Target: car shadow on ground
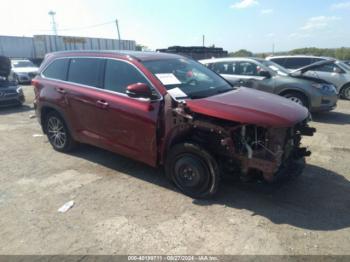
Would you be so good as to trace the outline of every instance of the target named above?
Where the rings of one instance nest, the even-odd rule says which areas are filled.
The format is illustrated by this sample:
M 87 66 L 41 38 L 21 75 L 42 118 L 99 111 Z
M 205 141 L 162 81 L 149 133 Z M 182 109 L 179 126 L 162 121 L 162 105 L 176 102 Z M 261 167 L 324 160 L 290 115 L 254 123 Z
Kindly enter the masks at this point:
M 201 205 L 220 204 L 237 209 L 244 209 L 249 210 L 255 215 L 264 217 L 276 224 L 286 224 L 305 229 L 322 231 L 337 230 L 350 227 L 350 182 L 344 177 L 332 171 L 317 166 L 307 165 L 303 175 L 293 180 L 277 185 L 270 185 L 263 183 L 253 183 L 249 184 L 245 183 L 225 184 L 219 193 L 216 201 L 202 201 L 194 200 L 194 203 Z
M 267 218 L 273 223 L 278 224 L 286 224 L 305 229 L 325 231 L 337 230 L 350 227 L 350 182 L 344 177 L 332 171 L 319 167 L 311 165 L 307 165 L 303 175 L 299 178 L 276 185 L 271 185 L 259 182 L 249 183 L 234 182 L 230 180 L 224 180 L 217 196 L 212 200 L 193 200 L 193 204 L 203 206 L 218 205 L 222 205 L 228 208 L 250 210 L 255 215 Z M 142 180 L 180 193 L 166 178 L 162 169 L 155 169 L 134 161 L 97 148 L 83 145 L 79 150 L 72 154 L 73 156 L 85 159 L 116 171 L 121 172 Z
M 20 106 L 5 107 L 1 108 L 0 106 L 0 115 L 7 115 L 11 114 L 20 113 L 26 112 L 34 110 L 33 108 L 27 105 L 24 105 Z
M 323 123 L 333 124 L 342 125 L 350 124 L 350 115 L 348 114 L 337 112 L 326 112 L 322 113 L 316 113 L 312 115 L 312 116 L 314 122 Z

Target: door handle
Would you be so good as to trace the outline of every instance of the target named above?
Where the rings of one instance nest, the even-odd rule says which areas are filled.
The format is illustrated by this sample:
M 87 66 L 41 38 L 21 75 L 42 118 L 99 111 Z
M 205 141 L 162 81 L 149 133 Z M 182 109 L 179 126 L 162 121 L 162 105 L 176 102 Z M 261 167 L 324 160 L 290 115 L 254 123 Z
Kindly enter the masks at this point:
M 62 94 L 66 94 L 66 93 L 65 89 L 61 88 L 56 88 L 56 90 L 57 92 Z
M 105 109 L 109 107 L 109 103 L 103 100 L 98 100 L 96 103 L 98 107 Z

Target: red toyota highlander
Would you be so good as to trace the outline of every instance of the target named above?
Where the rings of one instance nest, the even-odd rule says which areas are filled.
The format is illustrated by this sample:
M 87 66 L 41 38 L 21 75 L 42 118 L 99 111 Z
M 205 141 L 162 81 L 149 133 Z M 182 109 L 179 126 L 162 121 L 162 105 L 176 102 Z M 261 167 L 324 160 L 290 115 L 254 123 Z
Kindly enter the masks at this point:
M 54 149 L 61 152 L 69 152 L 79 143 L 91 144 L 145 163 L 154 167 L 164 167 L 166 174 L 183 193 L 195 198 L 211 197 L 217 190 L 223 173 L 244 179 L 259 177 L 269 181 L 301 173 L 305 164 L 304 158 L 311 153 L 301 146 L 302 135 L 312 136 L 316 130 L 308 126 L 309 114 L 305 108 L 278 96 L 246 88 L 235 88 L 218 75 L 197 62 L 178 55 L 148 52 L 71 51 L 48 54 L 39 71 L 39 75 L 34 80 L 36 113 L 43 130 Z

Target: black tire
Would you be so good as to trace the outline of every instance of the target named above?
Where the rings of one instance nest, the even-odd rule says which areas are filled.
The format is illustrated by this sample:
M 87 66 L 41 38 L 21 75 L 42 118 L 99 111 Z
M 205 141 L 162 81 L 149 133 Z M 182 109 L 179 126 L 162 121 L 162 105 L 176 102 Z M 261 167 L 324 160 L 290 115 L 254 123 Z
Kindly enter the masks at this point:
M 308 104 L 307 100 L 305 96 L 299 93 L 295 92 L 289 92 L 285 94 L 282 96 L 290 100 L 307 108 L 308 108 Z
M 342 87 L 341 96 L 343 99 L 350 100 L 350 84 L 346 85 L 343 89 Z
M 44 127 L 49 141 L 52 146 L 56 151 L 61 152 L 69 152 L 73 150 L 76 146 L 77 144 L 75 140 L 73 139 L 65 122 L 61 116 L 56 112 L 52 111 L 53 112 L 49 112 L 45 118 Z
M 193 198 L 200 199 L 212 197 L 217 192 L 220 182 L 220 174 L 217 162 L 211 154 L 198 145 L 191 143 L 184 143 L 173 146 L 168 155 L 165 165 L 165 170 L 167 177 L 171 179 L 180 190 L 185 194 Z

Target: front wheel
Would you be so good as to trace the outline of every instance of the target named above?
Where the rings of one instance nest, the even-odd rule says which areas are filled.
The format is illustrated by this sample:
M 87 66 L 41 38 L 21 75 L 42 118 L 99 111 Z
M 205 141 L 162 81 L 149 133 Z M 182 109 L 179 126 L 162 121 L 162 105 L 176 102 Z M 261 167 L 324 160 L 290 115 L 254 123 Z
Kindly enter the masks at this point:
M 66 124 L 63 119 L 58 113 L 54 112 L 50 112 L 46 117 L 45 122 L 45 128 L 48 139 L 53 148 L 57 151 L 62 152 L 69 152 L 75 148 L 76 144 L 74 140 L 71 136 Z
M 297 93 L 292 92 L 288 93 L 282 96 L 292 101 L 293 102 L 294 102 L 307 108 L 308 108 L 308 105 L 307 100 L 304 95 Z
M 350 100 L 350 84 L 346 86 L 342 89 L 341 95 L 342 97 L 343 98 L 347 100 Z
M 194 198 L 210 198 L 217 192 L 220 181 L 220 175 L 218 166 L 216 160 L 208 152 L 198 145 L 190 143 L 177 144 L 172 148 L 167 158 L 165 168 L 167 175 L 184 194 Z

